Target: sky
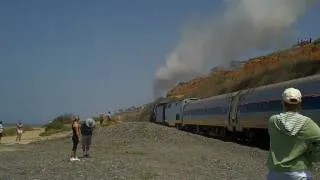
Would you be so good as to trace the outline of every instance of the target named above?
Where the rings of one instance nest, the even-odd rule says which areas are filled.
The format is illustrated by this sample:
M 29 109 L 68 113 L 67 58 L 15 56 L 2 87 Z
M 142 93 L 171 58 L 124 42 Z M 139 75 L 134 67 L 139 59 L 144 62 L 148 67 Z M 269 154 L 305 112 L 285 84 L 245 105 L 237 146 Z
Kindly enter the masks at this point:
M 223 6 L 222 1 L 214 0 L 169 0 L 156 1 L 144 0 L 127 1 L 121 0 L 57 0 L 53 1 L 45 0 L 2 0 L 0 4 L 0 119 L 6 122 L 16 122 L 20 120 L 27 123 L 45 123 L 57 116 L 66 113 L 74 113 L 79 114 L 81 118 L 91 117 L 101 112 L 113 111 L 120 108 L 126 108 L 132 105 L 148 103 L 153 100 L 153 80 L 157 69 L 165 63 L 165 59 L 177 44 L 181 34 L 182 27 L 191 19 L 195 17 L 204 17 L 208 14 L 218 12 Z M 320 14 L 320 7 L 317 3 L 296 25 L 297 37 L 320 37 L 320 24 L 315 20 Z M 262 52 L 253 52 L 242 57 L 242 59 L 263 53 Z

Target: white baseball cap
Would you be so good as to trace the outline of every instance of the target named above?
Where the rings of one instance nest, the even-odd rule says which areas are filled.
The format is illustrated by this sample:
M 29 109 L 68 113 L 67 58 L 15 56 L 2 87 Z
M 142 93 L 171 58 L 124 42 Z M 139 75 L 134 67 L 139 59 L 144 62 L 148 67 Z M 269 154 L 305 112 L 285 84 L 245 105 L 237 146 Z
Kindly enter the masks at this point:
M 285 89 L 282 95 L 282 100 L 287 103 L 290 104 L 297 104 L 301 103 L 302 99 L 302 97 L 301 93 L 298 89 L 292 88 L 288 88 L 286 89 Z

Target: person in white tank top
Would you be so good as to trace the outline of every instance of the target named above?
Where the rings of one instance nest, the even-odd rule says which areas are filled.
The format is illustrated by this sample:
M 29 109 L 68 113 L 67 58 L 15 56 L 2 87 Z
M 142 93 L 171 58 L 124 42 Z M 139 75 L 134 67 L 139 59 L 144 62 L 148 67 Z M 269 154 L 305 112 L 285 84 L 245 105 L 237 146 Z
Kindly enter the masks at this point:
M 23 132 L 23 123 L 22 125 L 21 120 L 17 125 L 17 134 L 16 141 L 19 141 L 20 143 L 21 139 Z

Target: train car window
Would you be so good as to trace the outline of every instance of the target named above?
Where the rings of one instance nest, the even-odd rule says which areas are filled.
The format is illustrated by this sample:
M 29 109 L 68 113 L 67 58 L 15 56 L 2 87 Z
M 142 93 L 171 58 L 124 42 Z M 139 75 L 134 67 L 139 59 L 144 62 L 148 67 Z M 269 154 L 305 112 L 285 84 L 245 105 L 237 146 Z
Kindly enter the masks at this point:
M 260 103 L 260 111 L 264 111 L 267 110 L 268 106 L 268 101 L 264 101 Z
M 176 120 L 180 120 L 180 114 L 176 114 Z
M 272 100 L 274 101 L 270 101 L 268 104 L 268 107 L 267 111 L 275 111 L 283 109 L 282 108 L 281 100 Z
M 317 110 L 320 106 L 320 96 L 314 96 L 316 97 L 309 96 L 305 96 L 307 97 L 303 97 L 302 100 L 301 108 L 304 110 L 307 109 L 313 109 L 317 108 Z
M 244 105 L 240 105 L 239 108 L 239 110 L 243 113 L 247 112 L 246 105 L 245 103 Z

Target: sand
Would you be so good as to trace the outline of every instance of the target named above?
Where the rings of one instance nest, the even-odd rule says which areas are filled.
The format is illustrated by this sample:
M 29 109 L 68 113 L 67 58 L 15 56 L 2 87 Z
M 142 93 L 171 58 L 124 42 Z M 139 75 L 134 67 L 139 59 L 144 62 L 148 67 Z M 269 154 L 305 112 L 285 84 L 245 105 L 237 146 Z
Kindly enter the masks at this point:
M 30 131 L 25 131 L 22 136 L 21 139 L 20 143 L 16 141 L 16 136 L 8 136 L 2 137 L 1 144 L 2 148 L 1 146 L 0 152 L 7 151 L 14 151 L 18 150 L 16 146 L 11 146 L 14 145 L 25 145 L 31 143 L 40 141 L 56 139 L 66 137 L 70 135 L 72 133 L 70 132 L 63 132 L 55 134 L 48 136 L 41 137 L 40 134 L 45 131 L 45 128 L 34 128 L 34 130 Z

